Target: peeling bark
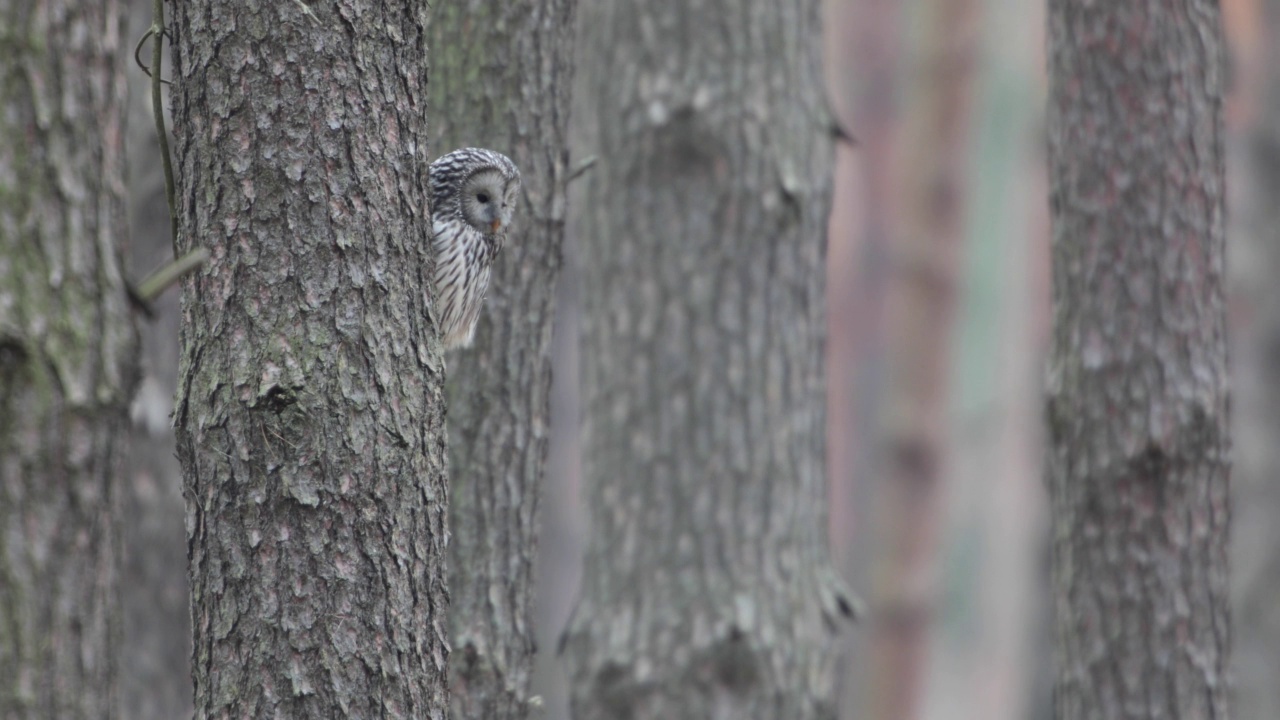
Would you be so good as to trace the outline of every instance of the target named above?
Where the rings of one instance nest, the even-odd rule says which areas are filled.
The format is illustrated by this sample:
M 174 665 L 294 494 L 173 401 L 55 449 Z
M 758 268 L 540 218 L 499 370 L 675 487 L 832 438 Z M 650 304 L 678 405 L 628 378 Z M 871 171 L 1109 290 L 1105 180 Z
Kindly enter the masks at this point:
M 447 485 L 440 344 L 425 307 L 430 278 L 426 116 L 426 3 L 387 4 L 364 0 L 317 3 L 194 0 L 174 4 L 174 124 L 183 252 L 201 244 L 212 252 L 211 262 L 183 283 L 182 355 L 175 423 L 185 484 L 193 617 L 195 701 L 198 717 L 351 717 L 440 718 L 445 717 Z
M 1209 0 L 1174 0 L 1158 3 L 1100 3 L 1054 0 L 1049 3 L 1050 99 L 1049 103 L 1054 322 L 1047 386 L 1048 476 L 1052 496 L 1057 637 L 1056 718 L 1088 719 L 1229 718 L 1228 495 L 1230 456 L 1223 278 L 1224 248 L 1221 30 L 1218 4 Z
M 819 3 L 760 0 L 661 1 L 642 4 L 583 4 L 573 147 L 601 157 L 575 210 L 584 266 L 584 474 L 591 527 L 580 601 L 566 638 L 575 718 L 834 718 L 831 681 L 835 623 L 842 603 L 827 558 L 824 438 L 825 229 L 830 205 L 832 140 L 821 80 Z
M 451 474 L 454 480 L 451 509 L 451 638 L 455 654 L 451 668 L 452 718 L 486 720 L 527 717 L 530 709 L 530 677 L 534 652 L 533 567 L 537 549 L 538 509 L 547 454 L 552 331 L 563 236 L 568 153 L 566 137 L 572 64 L 574 0 L 469 0 L 439 5 L 431 17 L 430 34 L 433 57 L 432 92 L 438 155 L 463 146 L 487 147 L 509 155 L 521 169 L 523 196 L 507 246 L 495 262 L 490 288 L 472 348 L 454 354 L 450 360 Z
M 119 58 L 125 16 L 115 0 L 51 0 L 34 6 L 22 0 L 0 0 L 0 140 L 0 718 L 101 718 L 118 716 L 117 672 L 120 478 L 126 440 L 127 409 L 136 371 L 137 339 L 127 300 L 121 246 L 127 233 L 124 173 L 125 82 Z

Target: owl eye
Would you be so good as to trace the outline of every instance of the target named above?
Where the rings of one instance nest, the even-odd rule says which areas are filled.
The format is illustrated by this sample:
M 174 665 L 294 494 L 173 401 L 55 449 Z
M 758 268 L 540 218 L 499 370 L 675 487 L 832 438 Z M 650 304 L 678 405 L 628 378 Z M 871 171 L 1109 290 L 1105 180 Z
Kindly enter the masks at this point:
M 479 192 L 476 197 L 478 201 L 483 204 L 487 204 L 490 200 L 490 196 L 484 192 Z

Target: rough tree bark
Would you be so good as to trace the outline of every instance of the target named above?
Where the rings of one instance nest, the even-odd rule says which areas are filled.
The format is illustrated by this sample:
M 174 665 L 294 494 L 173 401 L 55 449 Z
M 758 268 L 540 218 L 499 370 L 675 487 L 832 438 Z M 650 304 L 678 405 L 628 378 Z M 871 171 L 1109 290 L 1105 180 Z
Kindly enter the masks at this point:
M 497 262 L 473 348 L 454 354 L 450 361 L 449 399 L 453 488 L 451 507 L 451 639 L 455 653 L 451 667 L 452 718 L 501 719 L 528 716 L 534 644 L 532 606 L 539 503 L 547 453 L 552 332 L 563 235 L 574 10 L 577 0 L 469 0 L 438 5 L 432 15 L 429 34 L 432 51 L 432 107 L 436 110 L 435 143 L 439 155 L 461 146 L 484 146 L 508 154 L 521 169 L 524 200 L 517 211 L 516 226 Z
M 1053 518 L 1057 648 L 1056 718 L 1069 719 L 1228 718 L 1230 624 L 1227 581 L 1229 434 L 1223 279 L 1224 248 L 1221 30 L 1218 3 L 1211 0 L 1117 3 L 1052 0 L 1049 4 L 1050 99 L 1049 103 L 1054 322 L 1047 386 L 1048 470 Z
M 192 1 L 173 4 L 175 45 L 174 129 L 180 180 L 181 250 L 206 245 L 213 258 L 183 286 L 182 360 L 175 420 L 187 500 L 194 648 L 195 703 L 199 717 L 444 717 L 447 642 L 445 572 L 447 487 L 440 345 L 425 308 L 429 284 L 426 106 L 426 4 L 344 0 L 327 4 Z
M 831 694 L 833 629 L 843 603 L 827 559 L 824 458 L 824 252 L 833 149 L 821 78 L 819 3 L 763 0 L 665 0 L 642 4 L 594 4 L 582 6 L 575 147 L 602 158 L 587 183 L 577 229 L 584 256 L 584 468 L 591 528 L 580 602 L 567 637 L 575 718 L 749 717 L 802 719 L 835 717 Z
M 136 370 L 137 342 L 124 284 L 121 245 L 127 231 L 124 172 L 125 82 L 120 57 L 124 14 L 115 0 L 52 0 L 36 5 L 20 0 L 0 0 L 0 108 L 0 380 L 0 718 L 98 718 L 118 716 L 116 644 L 119 636 L 119 497 L 128 404 Z

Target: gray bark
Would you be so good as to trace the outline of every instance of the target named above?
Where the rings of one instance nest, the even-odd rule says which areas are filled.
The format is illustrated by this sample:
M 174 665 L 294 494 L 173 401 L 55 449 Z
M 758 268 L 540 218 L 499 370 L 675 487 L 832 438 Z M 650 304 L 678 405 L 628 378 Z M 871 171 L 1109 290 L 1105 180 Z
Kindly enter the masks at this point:
M 174 132 L 180 181 L 181 249 L 208 246 L 212 260 L 183 283 L 182 357 L 175 422 L 185 485 L 193 617 L 195 702 L 198 717 L 358 717 L 441 718 L 445 716 L 447 483 L 440 346 L 425 306 L 430 276 L 426 117 L 426 3 L 387 4 L 366 0 L 314 3 L 194 0 L 175 4 Z
M 522 718 L 528 716 L 534 644 L 532 605 L 539 505 L 550 428 L 551 342 L 563 235 L 574 0 L 469 0 L 438 5 L 431 18 L 432 104 L 437 117 L 435 146 L 439 155 L 461 146 L 487 147 L 509 155 L 522 171 L 523 200 L 503 253 L 496 259 L 491 285 L 472 348 L 455 353 L 449 361 L 452 499 L 450 563 L 453 719 Z
M 51 0 L 36 6 L 22 0 L 0 0 L 0 109 L 0 362 L 0 718 L 101 718 L 118 716 L 117 673 L 120 485 L 128 403 L 136 370 L 137 342 L 126 293 L 121 246 L 127 232 L 124 173 L 125 82 L 119 58 L 124 29 L 122 7 L 113 0 Z
M 1054 322 L 1047 388 L 1048 470 L 1053 517 L 1057 650 L 1055 714 L 1059 719 L 1229 718 L 1229 628 L 1227 547 L 1230 450 L 1223 285 L 1224 246 L 1221 34 L 1218 3 L 1208 0 L 1180 0 L 1158 3 L 1100 3 L 1054 0 L 1049 5 L 1050 99 L 1049 103 Z
M 574 718 L 833 718 L 832 681 L 833 624 L 842 603 L 827 560 L 823 348 L 825 330 L 824 257 L 833 151 L 821 80 L 819 3 L 763 0 L 660 1 L 642 4 L 593 4 L 582 6 L 574 147 L 601 158 L 573 205 L 583 257 L 584 478 L 590 527 L 581 598 L 566 638 Z

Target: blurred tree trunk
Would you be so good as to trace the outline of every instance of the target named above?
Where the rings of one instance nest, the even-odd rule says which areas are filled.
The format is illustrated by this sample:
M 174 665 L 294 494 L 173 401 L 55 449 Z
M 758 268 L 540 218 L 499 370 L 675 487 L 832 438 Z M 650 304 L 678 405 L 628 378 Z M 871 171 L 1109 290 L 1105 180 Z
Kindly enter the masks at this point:
M 1043 146 L 1042 34 L 1024 30 L 1044 26 L 1043 5 L 1019 0 L 1000 0 L 969 7 L 967 24 L 948 17 L 951 59 L 944 66 L 961 65 L 958 55 L 968 54 L 972 77 L 966 84 L 971 106 L 963 134 L 939 133 L 964 151 L 948 174 L 958 183 L 963 204 L 963 241 L 957 260 L 954 318 L 947 333 L 948 359 L 944 368 L 946 389 L 944 467 L 940 473 L 941 535 L 928 581 L 930 619 L 918 717 L 958 720 L 1027 720 L 1036 659 L 1051 654 L 1048 634 L 1038 648 L 1030 632 L 1048 625 L 1048 616 L 1033 614 L 1047 604 L 1047 498 L 1037 478 L 1043 467 L 1041 426 L 1043 363 L 1049 310 L 1047 190 Z M 964 116 L 950 120 L 951 126 L 964 124 Z
M 918 7 L 923 26 L 910 63 L 898 157 L 903 172 L 897 193 L 899 214 L 893 218 L 890 282 L 886 297 L 888 380 L 884 408 L 884 485 L 877 493 L 871 543 L 879 552 L 873 576 L 871 672 L 867 718 L 906 720 L 920 716 L 933 610 L 938 601 L 938 546 L 944 518 L 942 508 L 948 399 L 947 384 L 952 368 L 951 344 L 962 243 L 964 235 L 969 126 L 980 4 L 974 0 L 933 0 Z
M 450 362 L 449 398 L 452 478 L 450 573 L 452 646 L 451 685 L 454 720 L 527 717 L 534 646 L 532 611 L 534 559 L 537 553 L 538 508 L 547 455 L 552 332 L 563 239 L 568 150 L 566 137 L 571 84 L 574 0 L 471 0 L 437 5 L 429 23 L 432 64 L 431 98 L 437 121 L 434 143 L 439 155 L 462 146 L 488 147 L 509 154 L 521 170 L 524 200 L 517 211 L 516 226 L 496 266 L 473 348 L 457 353 Z
M 1053 224 L 1054 329 L 1047 384 L 1048 471 L 1053 513 L 1058 675 L 1055 693 L 1056 717 L 1067 719 L 1228 718 L 1231 686 L 1227 673 L 1230 638 L 1227 550 L 1230 450 L 1223 286 L 1224 241 L 1221 34 L 1218 4 L 1209 0 L 1178 0 L 1162 3 L 1092 3 L 1079 0 L 1052 0 L 1049 5 L 1051 207 Z
M 185 483 L 192 597 L 195 697 L 198 717 L 366 717 L 433 718 L 444 717 L 447 603 L 445 570 L 447 487 L 440 346 L 425 307 L 429 285 L 426 107 L 426 4 L 348 0 L 327 4 L 190 1 L 175 4 L 174 128 L 180 177 L 181 249 L 208 246 L 213 259 L 184 283 L 181 369 L 175 423 Z
M 1280 596 L 1280 481 L 1280 313 L 1280 203 L 1280 104 L 1280 0 L 1264 0 L 1254 16 L 1236 2 L 1237 18 L 1243 15 L 1260 37 L 1262 49 L 1254 62 L 1250 62 L 1247 39 L 1233 46 L 1233 66 L 1247 71 L 1235 76 L 1243 91 L 1231 101 L 1236 105 L 1251 105 L 1257 110 L 1245 142 L 1231 148 L 1239 154 L 1230 158 L 1244 174 L 1231 177 L 1233 196 L 1241 196 L 1241 212 L 1231 212 L 1233 305 L 1244 306 L 1246 321 L 1232 325 L 1241 329 L 1233 338 L 1233 386 L 1240 401 L 1235 404 L 1233 422 L 1237 430 L 1234 483 L 1232 576 L 1237 627 L 1248 628 L 1234 644 L 1233 676 L 1237 684 L 1235 714 L 1242 718 L 1280 717 Z
M 0 0 L 0 27 L 4 27 L 6 59 L 0 66 L 0 241 L 0 628 L 0 718 L 98 718 L 118 716 L 117 673 L 120 479 L 125 452 L 127 408 L 136 370 L 137 342 L 125 288 L 121 247 L 126 233 L 124 141 L 126 89 L 121 55 L 124 13 L 115 0 L 50 0 L 37 6 L 18 0 Z
M 566 638 L 575 719 L 705 717 L 834 718 L 831 681 L 836 622 L 848 601 L 839 594 L 827 558 L 824 456 L 824 254 L 833 151 L 821 77 L 819 3 L 760 0 L 660 1 L 641 5 L 593 4 L 582 8 L 575 148 L 602 158 L 588 179 L 577 230 L 584 256 L 584 471 L 591 530 L 579 604 Z
M 169 720 L 192 717 L 191 640 L 182 482 L 171 419 L 178 369 L 179 292 L 173 287 L 150 304 L 152 315 L 139 323 L 141 351 L 139 386 L 132 402 L 127 481 L 122 490 L 123 516 L 129 519 L 122 527 L 121 603 L 123 608 L 123 631 L 119 656 L 122 717 L 132 720 Z M 129 81 L 128 161 L 130 205 L 129 277 L 141 279 L 173 257 L 173 247 L 147 76 L 134 65 L 132 43 L 123 43 L 116 60 Z M 151 22 L 152 0 L 131 0 L 129 22 L 135 40 Z
M 883 487 L 882 459 L 875 451 L 884 444 L 880 416 L 887 381 L 885 304 L 890 273 L 888 261 L 893 220 L 898 214 L 897 164 L 894 159 L 903 129 L 901 110 L 906 74 L 903 69 L 907 38 L 903 28 L 907 7 L 898 0 L 839 0 L 833 4 L 840 12 L 830 12 L 828 49 L 837 56 L 828 77 L 843 82 L 845 103 L 858 144 L 837 153 L 827 267 L 828 271 L 828 457 L 832 499 L 831 518 L 834 552 L 838 566 L 857 588 L 869 588 L 876 551 L 869 540 L 875 516 L 872 506 Z M 879 662 L 871 652 L 872 633 L 863 631 L 847 633 L 841 645 L 840 717 L 853 720 L 865 717 L 879 697 L 871 683 Z M 852 185 L 855 191 L 844 195 L 841 189 Z

